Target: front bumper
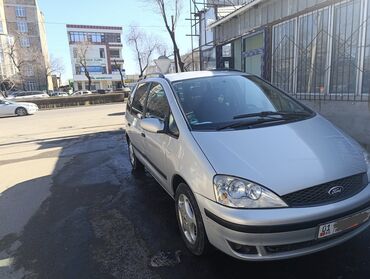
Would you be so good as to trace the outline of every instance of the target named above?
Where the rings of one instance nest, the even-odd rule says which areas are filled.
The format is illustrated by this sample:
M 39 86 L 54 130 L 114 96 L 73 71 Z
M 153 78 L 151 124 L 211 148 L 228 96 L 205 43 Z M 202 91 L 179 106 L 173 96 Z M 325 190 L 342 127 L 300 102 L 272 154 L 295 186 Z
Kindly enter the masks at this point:
M 322 206 L 301 208 L 261 209 L 236 209 L 223 206 L 200 195 L 196 194 L 196 198 L 201 211 L 208 239 L 215 247 L 228 254 L 239 259 L 256 261 L 284 259 L 301 256 L 329 248 L 339 244 L 355 236 L 367 228 L 370 224 L 369 220 L 355 228 L 334 236 L 318 240 L 317 237 L 319 225 L 333 221 L 365 210 L 370 208 L 370 183 L 363 191 L 348 199 L 335 203 Z
M 34 114 L 40 109 L 37 107 L 27 107 L 26 109 L 29 115 L 30 114 Z

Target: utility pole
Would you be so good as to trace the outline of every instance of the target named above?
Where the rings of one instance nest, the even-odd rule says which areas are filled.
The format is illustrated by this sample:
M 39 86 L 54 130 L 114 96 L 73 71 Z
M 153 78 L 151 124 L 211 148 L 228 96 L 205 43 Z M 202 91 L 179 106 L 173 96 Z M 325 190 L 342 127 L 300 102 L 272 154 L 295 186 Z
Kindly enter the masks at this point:
M 175 70 L 177 74 L 178 72 L 178 66 L 177 55 L 177 51 L 178 51 L 175 44 L 173 44 L 174 50 L 174 56 Z M 175 41 L 175 28 L 174 21 L 174 17 L 172 14 L 171 18 L 172 22 L 172 31 L 173 41 Z

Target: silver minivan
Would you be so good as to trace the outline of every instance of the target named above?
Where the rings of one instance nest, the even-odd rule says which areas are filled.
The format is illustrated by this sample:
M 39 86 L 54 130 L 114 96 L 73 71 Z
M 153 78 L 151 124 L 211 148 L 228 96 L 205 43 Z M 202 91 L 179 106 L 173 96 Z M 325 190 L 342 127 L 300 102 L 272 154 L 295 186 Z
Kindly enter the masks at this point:
M 130 161 L 134 171 L 147 170 L 175 201 L 175 208 L 181 235 L 188 249 L 195 255 L 201 255 L 207 252 L 211 244 L 220 250 L 236 258 L 253 261 L 282 259 L 300 256 L 326 249 L 349 239 L 368 228 L 370 214 L 369 157 L 359 144 L 324 118 L 270 84 L 255 76 L 233 71 L 205 71 L 163 75 L 147 78 L 139 82 L 128 101 L 126 114 L 127 126 L 126 133 Z

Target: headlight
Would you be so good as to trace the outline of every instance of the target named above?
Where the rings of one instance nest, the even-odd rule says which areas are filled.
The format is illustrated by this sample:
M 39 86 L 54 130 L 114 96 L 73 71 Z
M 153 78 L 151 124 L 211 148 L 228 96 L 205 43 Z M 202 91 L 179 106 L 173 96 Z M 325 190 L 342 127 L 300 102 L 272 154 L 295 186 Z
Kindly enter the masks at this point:
M 214 178 L 214 188 L 216 200 L 219 203 L 228 206 L 236 208 L 270 208 L 287 207 L 287 204 L 279 197 L 274 193 L 267 189 L 255 183 L 242 179 L 230 176 L 220 175 L 216 175 Z

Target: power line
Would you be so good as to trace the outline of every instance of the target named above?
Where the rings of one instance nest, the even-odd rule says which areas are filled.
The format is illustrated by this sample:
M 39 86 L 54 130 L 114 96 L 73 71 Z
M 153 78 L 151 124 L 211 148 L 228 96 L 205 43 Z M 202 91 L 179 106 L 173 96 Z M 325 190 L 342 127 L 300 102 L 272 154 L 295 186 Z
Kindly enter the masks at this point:
M 130 24 L 125 26 L 123 25 L 112 25 L 115 26 L 125 28 L 129 27 L 142 28 L 154 28 L 165 29 L 165 26 L 159 25 L 130 25 Z M 33 21 L 31 22 L 26 22 L 29 23 L 43 23 L 49 25 L 63 25 L 65 26 L 72 23 L 59 22 L 55 22 L 45 21 L 44 22 L 38 21 Z M 18 21 L 5 21 L 8 23 L 18 23 Z M 177 27 L 188 27 L 188 25 L 177 25 Z M 94 25 L 99 26 L 99 24 L 81 24 L 82 25 Z M 80 24 L 76 24 L 79 25 L 81 25 Z

